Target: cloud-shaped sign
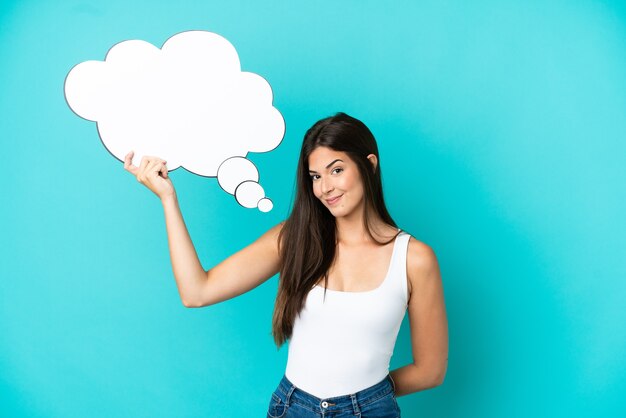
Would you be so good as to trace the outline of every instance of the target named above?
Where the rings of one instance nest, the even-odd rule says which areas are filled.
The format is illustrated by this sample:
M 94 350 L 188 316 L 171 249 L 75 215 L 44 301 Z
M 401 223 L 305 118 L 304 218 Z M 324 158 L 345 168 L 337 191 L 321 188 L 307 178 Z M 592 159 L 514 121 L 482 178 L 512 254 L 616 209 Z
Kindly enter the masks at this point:
M 107 53 L 104 61 L 85 61 L 72 68 L 65 79 L 65 97 L 70 108 L 82 118 L 96 122 L 99 135 L 107 150 L 121 162 L 130 150 L 135 150 L 134 161 L 135 165 L 145 155 L 153 155 L 167 160 L 169 171 L 182 167 L 198 175 L 217 178 L 220 185 L 225 191 L 234 195 L 240 205 L 266 212 L 273 206 L 259 183 L 259 173 L 253 163 L 246 158 L 248 152 L 267 152 L 277 148 L 285 134 L 285 124 L 281 114 L 272 104 L 273 97 L 271 87 L 265 79 L 254 73 L 241 71 L 239 57 L 233 45 L 220 35 L 206 31 L 186 31 L 170 37 L 160 49 L 143 40 L 127 40 L 114 45 Z

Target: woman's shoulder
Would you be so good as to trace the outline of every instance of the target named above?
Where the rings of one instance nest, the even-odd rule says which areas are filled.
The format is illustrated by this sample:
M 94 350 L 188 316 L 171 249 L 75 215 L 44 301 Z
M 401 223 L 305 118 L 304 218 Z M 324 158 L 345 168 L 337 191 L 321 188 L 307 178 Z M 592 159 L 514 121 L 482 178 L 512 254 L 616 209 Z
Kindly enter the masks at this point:
M 267 248 L 267 250 L 276 251 L 278 254 L 280 251 L 280 236 L 283 229 L 284 221 L 282 221 L 277 224 L 271 227 L 264 233 L 259 237 L 258 242 Z
M 407 274 L 411 288 L 419 285 L 425 280 L 429 280 L 430 277 L 436 277 L 439 275 L 433 273 L 438 271 L 439 269 L 437 257 L 433 248 L 425 242 L 415 238 L 413 235 L 409 234 L 410 235 L 407 252 Z
M 416 266 L 419 264 L 432 263 L 436 256 L 434 250 L 431 246 L 424 242 L 417 239 L 413 236 L 409 234 L 410 236 L 408 245 L 407 262 L 411 262 Z
M 417 268 L 424 265 L 432 263 L 436 258 L 433 248 L 425 242 L 418 239 L 412 234 L 406 230 L 400 229 L 400 233 L 409 235 L 409 238 L 407 254 L 407 263 L 412 265 L 412 267 Z

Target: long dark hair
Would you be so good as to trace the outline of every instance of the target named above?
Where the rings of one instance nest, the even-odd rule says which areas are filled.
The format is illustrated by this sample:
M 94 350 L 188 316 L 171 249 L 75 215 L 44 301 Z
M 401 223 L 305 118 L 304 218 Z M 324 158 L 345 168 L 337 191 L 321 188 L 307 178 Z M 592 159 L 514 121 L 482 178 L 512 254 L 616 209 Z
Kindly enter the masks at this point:
M 397 227 L 387 210 L 383 195 L 379 153 L 376 141 L 370 130 L 360 121 L 344 113 L 340 112 L 332 116 L 319 120 L 305 134 L 301 149 L 297 170 L 297 184 L 296 195 L 291 214 L 284 223 L 279 235 L 280 273 L 278 292 L 275 304 L 272 325 L 272 333 L 278 349 L 291 336 L 296 316 L 303 307 L 307 294 L 323 275 L 326 289 L 328 278 L 328 271 L 335 257 L 336 249 L 336 227 L 335 218 L 332 214 L 313 193 L 309 169 L 309 156 L 317 147 L 324 146 L 347 154 L 356 164 L 363 184 L 364 194 L 364 227 L 374 242 L 380 245 L 389 244 L 395 237 L 386 242 L 378 242 L 371 232 L 372 216 L 376 215 L 387 224 Z M 377 157 L 378 162 L 375 171 L 367 157 L 371 153 Z

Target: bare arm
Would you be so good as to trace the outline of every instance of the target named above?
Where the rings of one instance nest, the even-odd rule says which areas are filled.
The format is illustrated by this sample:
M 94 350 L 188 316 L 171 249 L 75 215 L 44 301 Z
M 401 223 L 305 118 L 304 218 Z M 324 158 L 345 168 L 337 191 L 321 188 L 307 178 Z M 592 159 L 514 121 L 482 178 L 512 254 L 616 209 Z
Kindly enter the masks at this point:
M 150 156 L 143 157 L 139 167 L 132 165 L 133 151 L 125 156 L 125 169 L 137 177 L 138 181 L 147 187 L 158 196 L 163 204 L 170 256 L 174 275 L 182 303 L 187 307 L 198 307 L 210 305 L 229 299 L 253 289 L 277 273 L 279 269 L 278 235 L 282 227 L 281 223 L 272 228 L 251 244 L 229 257 L 207 272 L 203 269 L 183 219 L 175 191 L 164 160 Z
M 435 253 L 428 245 L 411 238 L 409 245 L 407 263 L 407 272 L 411 287 L 411 293 L 408 306 L 413 359 L 412 363 L 397 369 L 390 373 L 396 385 L 396 397 L 438 386 L 443 383 L 447 368 L 448 354 L 448 329 L 441 274 Z
M 188 232 L 182 216 L 176 195 L 175 194 L 162 200 L 164 211 L 170 257 L 173 271 L 180 297 L 184 306 L 189 307 L 192 300 L 206 279 L 206 273 L 201 264 Z
M 255 288 L 279 272 L 279 257 L 277 245 L 278 236 L 282 223 L 273 227 L 254 242 L 226 259 L 208 271 L 206 280 L 197 293 L 198 299 L 192 305 L 198 307 L 212 305 L 237 296 Z
M 275 226 L 269 230 L 253 243 L 227 258 L 207 272 L 202 267 L 184 222 L 177 200 L 175 197 L 163 200 L 171 262 L 181 299 L 185 307 L 202 307 L 218 303 L 240 295 L 258 286 L 276 274 L 279 269 L 278 236 L 282 223 Z

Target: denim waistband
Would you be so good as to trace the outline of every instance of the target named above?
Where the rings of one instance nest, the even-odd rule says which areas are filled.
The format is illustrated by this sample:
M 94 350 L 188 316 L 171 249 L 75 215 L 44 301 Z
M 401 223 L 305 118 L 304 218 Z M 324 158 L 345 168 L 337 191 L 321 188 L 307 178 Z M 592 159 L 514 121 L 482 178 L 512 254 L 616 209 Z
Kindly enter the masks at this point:
M 395 391 L 395 383 L 388 373 L 383 380 L 369 387 L 352 394 L 326 398 L 319 398 L 297 387 L 284 375 L 283 376 L 278 386 L 278 390 L 285 395 L 285 404 L 296 403 L 303 407 L 315 412 L 328 412 L 333 411 L 338 412 L 342 410 L 352 410 L 357 414 L 360 408 L 381 398 Z

